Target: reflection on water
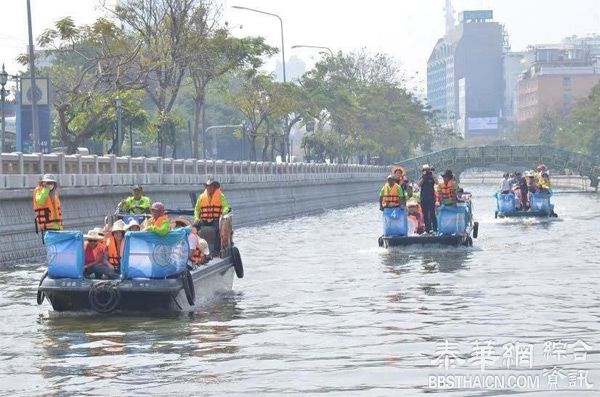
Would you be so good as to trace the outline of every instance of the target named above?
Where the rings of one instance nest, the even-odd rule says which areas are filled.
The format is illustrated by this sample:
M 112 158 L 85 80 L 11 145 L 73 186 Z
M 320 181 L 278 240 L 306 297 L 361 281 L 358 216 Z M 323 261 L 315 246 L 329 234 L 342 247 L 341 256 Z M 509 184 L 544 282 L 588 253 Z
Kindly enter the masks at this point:
M 0 273 L 0 389 L 6 395 L 267 395 L 336 393 L 340 395 L 411 396 L 431 392 L 427 387 L 427 377 L 440 369 L 432 364 L 438 342 L 448 339 L 460 345 L 459 357 L 466 359 L 473 339 L 492 340 L 498 347 L 511 340 L 536 344 L 536 369 L 543 370 L 543 342 L 550 338 L 580 338 L 593 348 L 582 368 L 590 371 L 589 380 L 600 386 L 600 298 L 597 293 L 600 240 L 588 238 L 600 234 L 598 197 L 586 195 L 554 196 L 559 220 L 521 219 L 494 219 L 494 202 L 487 191 L 474 190 L 480 235 L 472 248 L 416 247 L 378 248 L 377 237 L 381 232 L 380 215 L 375 204 L 235 231 L 237 243 L 244 258 L 246 277 L 234 283 L 234 292 L 192 313 L 158 316 L 143 314 L 58 314 L 35 304 L 35 287 L 43 268 L 37 265 L 22 266 Z M 503 391 L 460 390 L 439 395 L 497 395 Z

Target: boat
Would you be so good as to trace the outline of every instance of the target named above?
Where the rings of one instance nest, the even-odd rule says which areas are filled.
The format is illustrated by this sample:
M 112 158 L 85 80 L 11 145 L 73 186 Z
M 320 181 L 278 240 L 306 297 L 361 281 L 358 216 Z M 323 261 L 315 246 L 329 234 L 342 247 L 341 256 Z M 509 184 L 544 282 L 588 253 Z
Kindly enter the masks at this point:
M 218 295 L 232 290 L 234 277 L 243 278 L 244 272 L 239 249 L 234 245 L 230 234 L 228 239 L 221 239 L 226 245 L 206 263 L 198 266 L 188 264 L 189 248 L 186 235 L 191 231 L 189 227 L 173 230 L 163 237 L 151 232 L 135 231 L 126 231 L 121 260 L 121 276 L 119 280 L 91 279 L 83 276 L 83 234 L 78 231 L 46 231 L 45 236 L 47 250 L 48 268 L 41 277 L 37 293 L 37 303 L 42 304 L 46 297 L 55 311 L 62 312 L 93 310 L 102 314 L 117 311 L 152 312 L 180 312 L 191 311 Z M 219 235 L 215 226 L 203 226 L 199 232 L 200 236 L 206 240 L 212 253 Z
M 383 208 L 383 216 L 384 234 L 378 238 L 378 246 L 386 248 L 398 246 L 420 245 L 424 246 L 434 244 L 458 247 L 463 246 L 469 247 L 473 245 L 473 239 L 478 237 L 479 223 L 473 221 L 471 200 L 470 195 L 465 194 L 460 202 L 454 205 L 443 205 L 438 208 L 437 212 L 438 232 L 433 234 L 424 233 L 420 234 L 414 233 L 414 227 L 410 227 L 406 209 L 402 207 L 388 208 Z
M 529 208 L 522 209 L 517 206 L 518 201 L 514 192 L 502 193 L 498 192 L 495 194 L 497 202 L 497 205 L 495 213 L 495 218 L 515 217 L 540 217 L 549 218 L 558 216 L 554 211 L 554 206 L 550 201 L 552 195 L 552 191 L 546 192 L 530 193 L 529 195 L 530 203 Z

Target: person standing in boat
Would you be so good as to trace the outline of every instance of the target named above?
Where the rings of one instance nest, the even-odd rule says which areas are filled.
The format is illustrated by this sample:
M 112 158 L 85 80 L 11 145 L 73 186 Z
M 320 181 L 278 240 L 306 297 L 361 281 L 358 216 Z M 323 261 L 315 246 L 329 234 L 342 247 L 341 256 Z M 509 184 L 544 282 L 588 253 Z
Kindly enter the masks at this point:
M 445 205 L 455 205 L 458 200 L 457 195 L 457 191 L 459 187 L 455 179 L 451 170 L 448 168 L 442 176 L 442 181 L 438 185 L 438 189 L 439 203 Z
M 406 173 L 403 167 L 397 165 L 393 165 L 395 166 L 392 166 L 392 174 L 399 186 L 400 185 L 406 192 L 406 188 L 408 184 L 408 180 L 406 176 Z
M 125 223 L 121 220 L 117 220 L 113 225 L 108 237 L 106 240 L 105 263 L 110 266 L 115 270 L 113 271 L 119 272 L 120 270 L 122 251 L 126 227 Z
M 437 232 L 437 220 L 435 211 L 436 203 L 437 202 L 435 188 L 438 183 L 437 179 L 434 177 L 433 173 L 434 169 L 427 164 L 422 166 L 422 174 L 417 183 L 420 189 L 420 201 L 426 233 Z
M 165 212 L 165 208 L 163 203 L 159 202 L 156 202 L 151 205 L 150 210 L 152 217 L 147 219 L 145 222 L 146 225 L 144 231 L 150 231 L 162 236 L 167 234 L 170 230 L 170 223 L 167 215 Z
M 384 208 L 388 208 L 403 207 L 406 205 L 406 194 L 403 188 L 397 183 L 396 178 L 392 175 L 387 176 L 387 182 L 383 186 L 380 191 L 379 198 L 379 204 L 381 212 Z
M 501 181 L 499 185 L 499 192 L 502 194 L 507 194 L 511 192 L 511 181 L 509 173 L 505 173 L 503 174 L 503 178 Z
M 63 230 L 63 219 L 60 200 L 57 190 L 57 182 L 53 175 L 49 174 L 45 174 L 38 183 L 32 194 L 33 204 L 33 208 L 35 215 L 35 221 L 36 233 L 48 230 Z
M 228 214 L 230 210 L 229 204 L 225 196 L 221 191 L 219 182 L 209 179 L 204 185 L 205 190 L 197 199 L 194 211 L 194 225 L 199 231 L 202 226 L 216 226 L 219 231 L 219 218 L 223 215 Z
M 150 213 L 150 201 L 149 197 L 143 195 L 143 190 L 141 185 L 135 185 L 132 190 L 132 196 L 130 196 L 121 201 L 117 206 L 120 212 L 124 212 L 130 214 L 145 214 Z
M 100 243 L 104 238 L 100 234 L 93 230 L 84 235 L 84 274 L 87 277 L 92 277 L 100 278 L 104 276 L 110 279 L 117 279 L 119 276 L 112 267 L 105 263 L 105 247 Z

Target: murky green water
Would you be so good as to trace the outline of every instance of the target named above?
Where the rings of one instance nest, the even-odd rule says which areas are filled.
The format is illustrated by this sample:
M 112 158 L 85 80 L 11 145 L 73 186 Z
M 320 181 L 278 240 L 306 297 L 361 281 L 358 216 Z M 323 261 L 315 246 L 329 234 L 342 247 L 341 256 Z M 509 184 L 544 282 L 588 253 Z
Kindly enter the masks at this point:
M 235 281 L 233 293 L 192 314 L 159 317 L 97 314 L 56 315 L 47 303 L 39 307 L 34 301 L 41 265 L 24 266 L 0 273 L 0 389 L 4 395 L 273 395 L 294 394 L 307 395 L 331 392 L 338 395 L 407 396 L 439 391 L 441 395 L 495 395 L 508 393 L 508 387 L 485 390 L 469 387 L 441 391 L 439 383 L 431 384 L 431 377 L 448 375 L 537 376 L 541 392 L 513 386 L 512 391 L 528 395 L 563 395 L 575 389 L 574 395 L 590 395 L 600 390 L 600 238 L 600 197 L 582 194 L 556 195 L 555 200 L 559 221 L 493 220 L 494 201 L 488 188 L 475 189 L 476 218 L 480 221 L 480 236 L 472 249 L 419 248 L 386 250 L 376 247 L 381 221 L 375 204 L 236 231 L 236 239 L 245 263 L 246 278 Z M 505 345 L 510 343 L 533 346 L 531 369 L 525 361 L 506 369 Z M 473 343 L 488 347 L 490 365 L 482 369 Z M 585 360 L 575 360 L 572 344 L 580 340 L 588 346 Z M 549 371 L 558 368 L 558 394 L 548 392 Z M 452 346 L 445 355 L 455 367 L 444 368 L 444 341 Z M 561 341 L 566 343 L 565 352 L 557 358 Z

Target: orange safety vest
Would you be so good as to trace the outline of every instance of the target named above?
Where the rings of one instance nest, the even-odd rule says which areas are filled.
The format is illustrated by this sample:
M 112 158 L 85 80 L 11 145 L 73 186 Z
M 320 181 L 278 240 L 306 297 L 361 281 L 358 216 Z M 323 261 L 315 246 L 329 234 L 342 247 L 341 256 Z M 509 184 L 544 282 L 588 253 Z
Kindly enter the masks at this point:
M 119 245 L 121 246 L 117 247 L 116 241 L 111 234 L 106 241 L 106 246 L 108 261 L 115 269 L 115 270 L 119 270 L 121 261 L 121 256 L 123 244 L 124 240 L 123 239 Z
M 445 181 L 440 182 L 439 186 L 440 188 L 440 201 L 447 200 L 456 200 L 456 195 L 453 191 L 453 181 L 451 180 L 447 183 L 447 185 Z
M 221 192 L 219 188 L 214 190 L 212 197 L 209 197 L 205 190 L 200 197 L 200 220 L 211 221 L 214 219 L 218 219 L 221 215 L 222 211 Z
M 165 219 L 168 221 L 168 215 L 165 214 L 160 216 L 156 219 L 155 219 L 152 217 L 148 218 L 146 221 L 146 227 L 153 226 L 157 226 L 161 224 Z
M 39 186 L 34 189 L 32 197 L 33 203 L 33 208 L 35 215 L 35 221 L 38 227 L 41 231 L 48 229 L 48 225 L 55 223 L 59 223 L 61 230 L 63 226 L 63 220 L 60 200 L 57 193 L 53 195 L 48 195 L 44 204 L 38 205 L 35 198 L 37 191 L 43 187 Z
M 391 188 L 387 182 L 383 189 L 382 204 L 383 207 L 397 207 L 400 205 L 399 188 L 399 184 L 394 184 Z

